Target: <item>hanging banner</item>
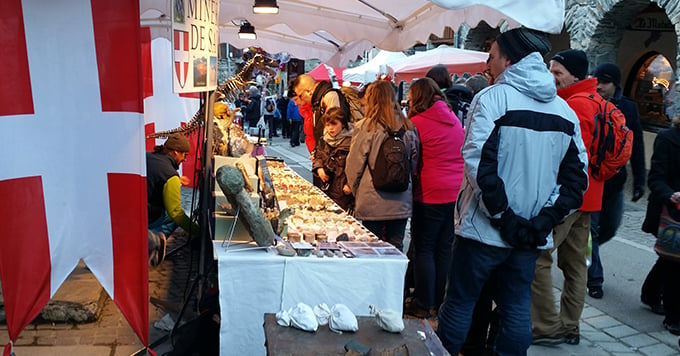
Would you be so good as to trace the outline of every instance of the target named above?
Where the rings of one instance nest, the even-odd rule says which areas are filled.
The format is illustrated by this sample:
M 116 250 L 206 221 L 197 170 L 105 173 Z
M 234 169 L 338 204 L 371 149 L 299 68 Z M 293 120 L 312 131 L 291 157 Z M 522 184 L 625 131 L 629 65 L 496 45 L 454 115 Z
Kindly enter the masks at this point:
M 144 138 L 140 49 L 139 4 L 138 0 L 1 0 L 0 5 L 1 30 L 0 41 L 11 56 L 0 68 L 0 151 L 5 154 L 0 163 L 0 215 L 2 219 L 3 236 L 0 240 L 0 278 L 10 344 L 4 348 L 4 356 L 9 355 L 22 330 L 36 317 L 82 259 L 120 310 L 144 345 L 148 345 L 148 257 L 145 165 L 143 143 Z
M 172 0 L 172 6 L 173 78 L 173 92 L 180 93 L 204 92 L 216 89 L 217 85 L 218 24 L 219 0 Z

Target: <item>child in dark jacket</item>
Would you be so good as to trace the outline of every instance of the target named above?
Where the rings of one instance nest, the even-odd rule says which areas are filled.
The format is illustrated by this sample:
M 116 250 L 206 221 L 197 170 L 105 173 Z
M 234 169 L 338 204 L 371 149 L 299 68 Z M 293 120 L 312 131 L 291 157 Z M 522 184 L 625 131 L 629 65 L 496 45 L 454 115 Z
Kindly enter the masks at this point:
M 354 203 L 354 198 L 348 185 L 345 173 L 345 165 L 350 146 L 352 135 L 352 128 L 351 124 L 340 108 L 334 107 L 329 109 L 322 117 L 325 126 L 322 140 L 318 144 L 314 158 L 312 170 L 314 174 L 318 176 L 323 183 L 322 190 L 342 208 L 346 211 L 350 211 L 353 207 Z

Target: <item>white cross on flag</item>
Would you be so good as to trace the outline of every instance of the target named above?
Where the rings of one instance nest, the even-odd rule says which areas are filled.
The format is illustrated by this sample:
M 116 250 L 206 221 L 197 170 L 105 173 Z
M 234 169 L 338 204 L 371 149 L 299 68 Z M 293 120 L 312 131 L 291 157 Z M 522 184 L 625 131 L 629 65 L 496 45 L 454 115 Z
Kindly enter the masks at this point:
M 0 214 L 3 220 L 3 235 L 0 239 L 0 275 L 10 341 L 16 341 L 23 328 L 35 318 L 82 258 L 114 301 L 144 344 L 148 346 L 148 289 L 146 196 L 139 30 L 139 2 L 135 0 L 1 0 L 0 5 L 0 38 L 4 57 L 0 73 L 0 150 L 3 154 L 0 164 Z
M 181 88 L 185 86 L 188 74 L 189 62 L 189 33 L 185 31 L 174 30 L 174 46 L 175 70 L 178 82 Z

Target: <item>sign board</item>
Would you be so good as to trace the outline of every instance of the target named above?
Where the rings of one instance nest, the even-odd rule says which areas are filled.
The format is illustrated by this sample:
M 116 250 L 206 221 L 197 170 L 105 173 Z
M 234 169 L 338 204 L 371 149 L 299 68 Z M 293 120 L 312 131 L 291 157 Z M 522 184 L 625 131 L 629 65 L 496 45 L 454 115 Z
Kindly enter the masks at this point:
M 219 0 L 172 0 L 173 83 L 173 92 L 178 93 L 204 92 L 216 89 L 217 85 L 218 28 L 219 8 Z
M 634 17 L 630 26 L 630 30 L 650 31 L 673 32 L 675 31 L 675 26 L 666 15 L 663 11 L 655 11 L 653 12 L 643 12 L 639 14 Z

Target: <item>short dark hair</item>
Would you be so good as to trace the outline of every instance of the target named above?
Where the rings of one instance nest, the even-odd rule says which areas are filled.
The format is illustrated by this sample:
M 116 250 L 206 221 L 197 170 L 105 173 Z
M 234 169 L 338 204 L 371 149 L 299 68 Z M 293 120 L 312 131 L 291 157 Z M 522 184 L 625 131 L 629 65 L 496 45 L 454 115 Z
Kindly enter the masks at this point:
M 339 107 L 331 107 L 326 111 L 322 117 L 322 120 L 325 124 L 332 121 L 339 121 L 344 128 L 348 128 L 349 124 L 349 118 L 345 114 L 343 110 Z
M 452 84 L 452 80 L 447 67 L 442 64 L 438 64 L 427 70 L 426 77 L 433 79 L 440 89 L 445 89 L 449 88 Z
M 293 98 L 297 96 L 297 94 L 294 89 L 298 82 L 298 78 L 297 77 L 295 78 L 289 82 L 287 92 L 287 97 L 289 98 Z

